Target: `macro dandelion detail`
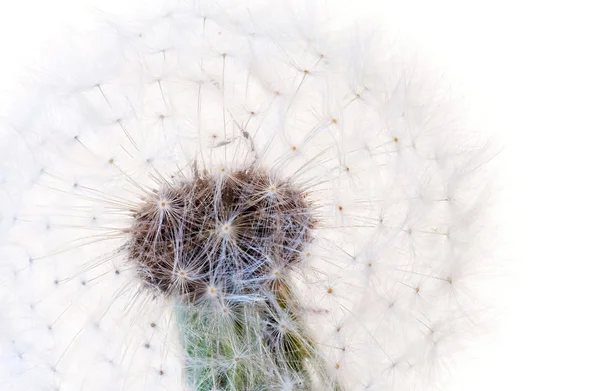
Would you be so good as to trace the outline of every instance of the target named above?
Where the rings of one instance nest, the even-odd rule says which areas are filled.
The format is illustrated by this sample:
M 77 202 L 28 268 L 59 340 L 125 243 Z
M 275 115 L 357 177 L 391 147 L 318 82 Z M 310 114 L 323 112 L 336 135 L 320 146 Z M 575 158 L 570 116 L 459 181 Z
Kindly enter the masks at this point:
M 215 177 L 199 174 L 198 167 L 193 166 L 193 179 L 174 184 L 163 184 L 162 188 L 148 194 L 134 215 L 134 222 L 128 232 L 131 238 L 125 246 L 127 259 L 133 262 L 141 280 L 150 288 L 178 300 L 179 324 L 187 351 L 186 366 L 189 380 L 195 390 L 272 389 L 283 379 L 290 380 L 300 389 L 310 389 L 311 384 L 307 366 L 313 360 L 320 361 L 301 321 L 301 316 L 287 280 L 290 268 L 303 257 L 315 220 L 305 194 L 275 175 L 249 168 L 229 173 L 218 173 Z M 339 389 L 335 381 L 325 380 L 319 389 Z M 320 371 L 318 364 L 313 370 Z
M 436 385 L 438 371 L 478 325 L 477 277 L 485 263 L 486 213 L 489 189 L 484 169 L 491 156 L 486 140 L 456 119 L 452 98 L 426 65 L 383 35 L 341 28 L 303 2 L 244 5 L 234 1 L 201 2 L 167 6 L 151 19 L 111 22 L 83 37 L 73 37 L 66 54 L 56 56 L 57 64 L 38 79 L 25 103 L 18 102 L 2 122 L 0 238 L 1 291 L 0 374 L 3 389 L 18 390 L 372 390 L 426 389 Z

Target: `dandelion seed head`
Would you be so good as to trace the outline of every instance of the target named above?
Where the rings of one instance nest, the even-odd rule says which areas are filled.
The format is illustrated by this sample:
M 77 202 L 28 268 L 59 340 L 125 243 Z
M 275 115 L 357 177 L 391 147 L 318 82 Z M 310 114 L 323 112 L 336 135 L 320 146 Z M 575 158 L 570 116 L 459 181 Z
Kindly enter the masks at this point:
M 0 162 L 1 304 L 0 347 L 10 359 L 1 359 L 0 374 L 10 389 L 79 389 L 176 390 L 360 390 L 423 389 L 430 369 L 452 355 L 451 343 L 474 323 L 469 289 L 481 258 L 479 250 L 480 211 L 487 207 L 475 177 L 486 157 L 476 153 L 480 143 L 457 123 L 445 120 L 445 92 L 404 46 L 397 52 L 384 37 L 336 28 L 317 12 L 288 8 L 288 2 L 268 1 L 265 8 L 238 1 L 200 1 L 178 6 L 171 4 L 145 22 L 111 24 L 109 31 L 82 36 L 80 45 L 68 45 L 57 69 L 43 74 L 57 74 L 18 118 L 0 126 L 4 162 Z M 310 365 L 292 368 L 298 350 Z M 241 388 L 238 379 L 251 383 Z

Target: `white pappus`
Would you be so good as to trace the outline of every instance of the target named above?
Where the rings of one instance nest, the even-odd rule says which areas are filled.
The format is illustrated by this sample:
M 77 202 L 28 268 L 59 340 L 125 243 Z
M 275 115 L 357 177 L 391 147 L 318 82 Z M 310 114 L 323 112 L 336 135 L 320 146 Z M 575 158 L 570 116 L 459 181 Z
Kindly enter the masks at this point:
M 0 378 L 6 390 L 396 390 L 437 388 L 437 372 L 476 326 L 481 307 L 473 290 L 484 262 L 489 181 L 483 173 L 492 154 L 484 137 L 464 126 L 455 112 L 449 88 L 411 49 L 370 30 L 346 29 L 306 2 L 247 4 L 234 1 L 199 1 L 168 6 L 145 21 L 111 22 L 83 37 L 74 37 L 47 77 L 38 76 L 31 97 L 2 122 L 0 254 L 1 276 Z

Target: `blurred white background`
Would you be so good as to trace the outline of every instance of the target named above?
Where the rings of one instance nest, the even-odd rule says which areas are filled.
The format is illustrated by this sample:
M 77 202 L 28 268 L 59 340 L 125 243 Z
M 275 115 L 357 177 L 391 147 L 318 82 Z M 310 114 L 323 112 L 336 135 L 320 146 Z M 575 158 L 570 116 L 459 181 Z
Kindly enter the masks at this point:
M 504 149 L 497 162 L 502 168 L 499 184 L 502 189 L 496 213 L 500 227 L 498 262 L 505 266 L 498 271 L 506 276 L 498 294 L 499 316 L 496 329 L 465 356 L 456 357 L 453 380 L 443 387 L 443 391 L 572 390 L 600 390 L 600 377 L 596 376 L 600 348 L 600 195 L 598 183 L 600 175 L 600 13 L 594 1 L 506 0 L 500 2 L 468 0 L 454 1 L 428 1 L 341 0 L 329 1 L 343 16 L 351 18 L 358 13 L 378 18 L 382 26 L 400 27 L 416 36 L 445 63 L 449 73 L 469 94 L 472 106 L 485 125 L 501 139 Z M 140 0 L 3 0 L 0 4 L 0 105 L 4 106 L 19 89 L 18 78 L 27 74 L 27 66 L 34 68 L 48 42 L 56 41 L 69 31 L 66 26 L 77 28 L 89 26 L 98 9 L 119 14 L 139 6 Z

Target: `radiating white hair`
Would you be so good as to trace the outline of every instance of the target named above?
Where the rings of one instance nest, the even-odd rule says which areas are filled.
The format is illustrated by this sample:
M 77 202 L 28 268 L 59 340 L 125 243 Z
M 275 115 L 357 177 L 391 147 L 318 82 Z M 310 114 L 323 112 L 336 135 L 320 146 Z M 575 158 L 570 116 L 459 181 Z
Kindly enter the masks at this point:
M 480 306 L 471 290 L 486 259 L 488 184 L 484 171 L 492 153 L 479 133 L 465 127 L 455 109 L 449 87 L 411 49 L 370 30 L 343 30 L 316 8 L 302 1 L 247 4 L 222 0 L 164 6 L 164 12 L 143 21 L 114 22 L 86 36 L 72 37 L 47 77 L 36 76 L 38 88 L 0 128 L 1 146 L 0 299 L 0 376 L 3 390 L 177 390 L 192 387 L 182 373 L 186 355 L 175 326 L 173 298 L 144 289 L 139 267 L 123 249 L 131 239 L 132 210 L 140 207 L 140 197 L 171 187 L 194 167 L 212 178 L 231 178 L 233 172 L 251 166 L 293 182 L 309 196 L 317 221 L 292 273 L 284 277 L 294 289 L 304 322 L 324 359 L 323 366 L 347 390 L 386 390 L 421 389 L 435 383 L 436 373 L 476 325 Z M 268 299 L 264 290 L 238 290 L 231 301 L 204 300 L 200 305 L 217 317 L 215 307 Z M 273 390 L 296 390 L 299 380 L 283 372 L 278 382 L 270 382 Z M 215 328 L 232 321 L 223 312 L 211 323 L 212 333 L 195 337 L 229 339 Z M 236 346 L 235 357 L 253 357 L 252 346 Z M 286 313 L 275 314 L 275 330 L 286 322 Z M 246 368 L 257 373 L 264 363 L 259 360 Z

